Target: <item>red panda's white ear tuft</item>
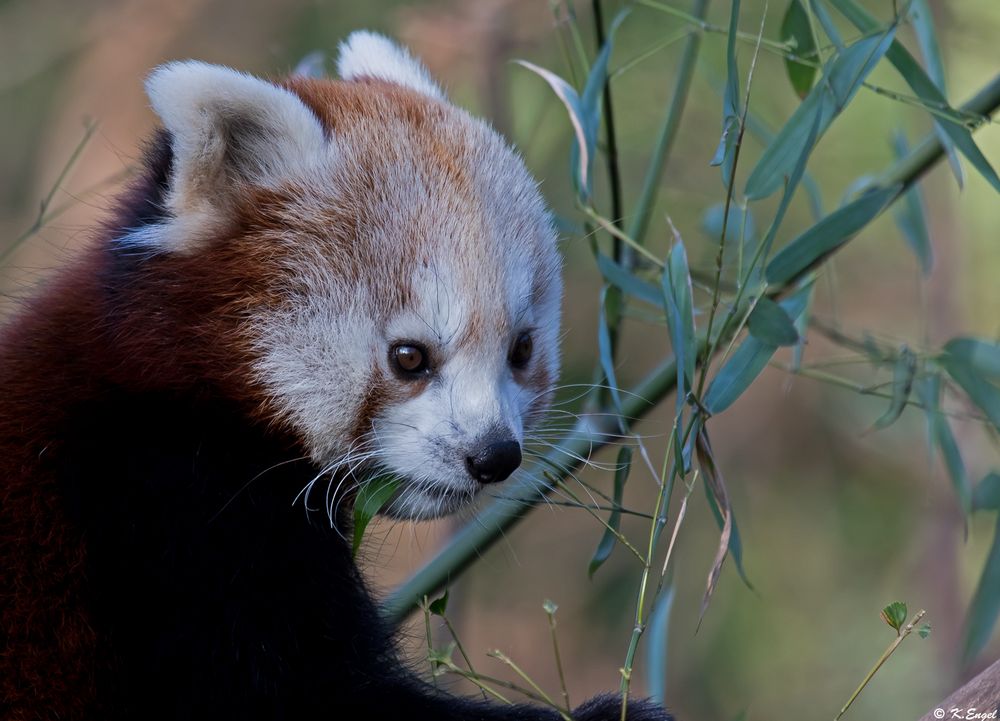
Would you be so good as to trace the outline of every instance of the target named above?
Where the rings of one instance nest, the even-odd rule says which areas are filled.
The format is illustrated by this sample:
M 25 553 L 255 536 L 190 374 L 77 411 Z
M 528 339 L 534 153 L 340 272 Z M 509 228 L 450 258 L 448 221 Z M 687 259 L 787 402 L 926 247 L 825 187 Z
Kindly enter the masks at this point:
M 294 93 L 268 82 L 225 67 L 190 61 L 169 63 L 154 70 L 146 82 L 146 90 L 153 108 L 170 134 L 174 159 L 168 202 L 175 219 L 170 246 L 188 247 L 217 229 L 238 192 L 248 186 L 268 186 L 290 177 L 300 176 L 327 155 L 328 142 L 318 119 Z
M 353 80 L 367 77 L 394 83 L 412 89 L 439 100 L 445 100 L 444 94 L 440 88 L 431 78 L 426 68 L 407 51 L 384 36 L 367 31 L 356 31 L 340 44 L 337 65 L 338 75 L 345 80 Z

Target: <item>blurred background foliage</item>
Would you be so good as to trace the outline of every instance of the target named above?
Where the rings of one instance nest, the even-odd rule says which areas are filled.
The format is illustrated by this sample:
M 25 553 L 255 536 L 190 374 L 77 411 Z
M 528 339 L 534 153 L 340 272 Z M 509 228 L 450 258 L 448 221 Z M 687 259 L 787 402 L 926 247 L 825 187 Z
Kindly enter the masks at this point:
M 910 408 L 887 430 L 869 432 L 888 402 L 771 367 L 729 411 L 713 420 L 713 442 L 740 524 L 750 591 L 728 563 L 701 629 L 694 633 L 706 575 L 718 541 L 718 528 L 700 494 L 694 496 L 674 554 L 676 598 L 670 623 L 667 694 L 680 719 L 831 718 L 892 636 L 877 614 L 892 599 L 926 609 L 935 631 L 926 642 L 910 641 L 877 677 L 850 713 L 857 718 L 916 718 L 1000 651 L 995 641 L 971 665 L 960 662 L 964 619 L 992 539 L 993 519 L 975 514 L 967 526 L 938 454 L 929 459 L 921 414 Z M 555 33 L 566 7 L 555 9 L 545 0 L 433 0 L 426 2 L 287 0 L 178 0 L 168 3 L 121 0 L 5 0 L 0 3 L 0 232 L 5 247 L 27 231 L 92 121 L 97 128 L 51 197 L 47 222 L 4 259 L 0 268 L 1 311 L 7 311 L 57 265 L 72 263 L 137 159 L 141 140 L 155 125 L 140 84 L 147 71 L 164 60 L 191 57 L 280 77 L 314 49 L 330 53 L 349 31 L 363 26 L 396 36 L 422 57 L 456 102 L 486 117 L 518 146 L 558 215 L 579 224 L 568 169 L 572 133 L 564 110 L 544 82 L 509 60 L 519 57 L 566 74 Z M 571 698 L 616 687 L 634 612 L 636 561 L 618 548 L 590 581 L 587 570 L 602 527 L 582 509 L 553 506 L 538 509 L 451 586 L 448 614 L 478 670 L 504 677 L 506 669 L 483 653 L 499 647 L 554 695 L 559 685 L 542 600 L 558 602 L 559 635 Z M 1000 336 L 1000 204 L 995 190 L 969 166 L 961 193 L 945 163 L 921 182 L 935 262 L 926 280 L 888 212 L 877 220 L 825 269 L 817 284 L 814 313 L 854 336 L 871 335 L 887 345 L 936 348 L 955 335 Z M 726 197 L 717 169 L 708 165 L 719 141 L 726 35 L 705 32 L 686 112 L 660 187 L 647 242 L 661 258 L 672 240 L 664 214 L 679 228 L 694 269 L 711 270 L 718 238 L 706 232 L 705 214 Z M 690 26 L 650 7 L 636 7 L 620 26 L 610 64 L 624 196 L 637 195 Z M 863 88 L 820 142 L 808 166 L 831 210 L 855 178 L 884 169 L 893 161 L 892 135 L 900 132 L 913 143 L 931 130 L 929 115 L 912 106 Z M 1000 5 L 994 0 L 931 1 L 952 104 L 963 102 L 1000 69 Z M 591 382 L 595 359 L 600 280 L 585 240 L 568 231 L 564 238 L 567 280 L 563 384 Z M 372 582 L 384 590 L 399 582 L 446 541 L 461 519 L 411 526 L 376 524 L 363 552 Z M 760 55 L 750 110 L 773 129 L 779 127 L 799 103 L 779 56 Z M 618 374 L 625 387 L 670 351 L 666 329 L 630 322 L 623 331 Z M 997 465 L 997 446 L 981 422 L 952 418 L 951 423 L 973 482 Z M 755 34 L 764 16 L 764 37 L 780 40 L 785 1 L 744 1 L 740 29 Z M 637 427 L 658 456 L 672 424 L 672 402 Z M 849 363 L 829 369 L 866 387 L 891 381 L 891 369 Z M 628 488 L 627 506 L 651 509 L 657 487 L 639 468 Z M 779 243 L 812 224 L 808 202 L 801 191 L 792 203 Z M 809 364 L 844 358 L 845 354 L 813 332 L 804 353 Z M 1000 167 L 1000 128 L 994 121 L 974 136 L 987 159 Z M 904 94 L 910 91 L 885 61 L 871 74 L 871 83 Z M 424 664 L 422 619 L 413 619 L 410 649 L 415 665 Z M 589 3 L 575 7 L 592 58 L 594 49 Z M 741 179 L 764 147 L 748 133 Z M 892 16 L 892 0 L 866 0 L 862 4 L 883 20 Z M 709 22 L 727 28 L 728 2 L 710 4 Z M 609 490 L 610 473 L 589 468 L 582 477 Z M 595 198 L 607 214 L 605 173 L 596 172 Z M 625 517 L 622 530 L 643 539 L 647 522 Z M 753 208 L 765 228 L 777 202 L 775 197 Z M 754 45 L 739 43 L 742 81 Z M 915 52 L 913 28 L 904 23 L 898 37 Z M 640 673 L 632 688 L 647 690 Z M 620 4 L 607 2 L 606 19 Z

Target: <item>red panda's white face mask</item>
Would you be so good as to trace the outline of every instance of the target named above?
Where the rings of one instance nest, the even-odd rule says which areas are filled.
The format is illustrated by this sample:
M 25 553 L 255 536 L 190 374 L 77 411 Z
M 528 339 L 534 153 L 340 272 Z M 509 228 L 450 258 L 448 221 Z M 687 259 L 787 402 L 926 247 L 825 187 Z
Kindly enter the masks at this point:
M 342 82 L 294 79 L 281 86 L 218 67 L 194 63 L 170 64 L 154 72 L 147 84 L 152 103 L 172 137 L 174 164 L 169 197 L 171 221 L 125 240 L 166 252 L 191 253 L 221 237 L 247 256 L 247 292 L 234 325 L 249 347 L 251 384 L 260 389 L 269 415 L 293 430 L 322 472 L 305 499 L 312 507 L 330 504 L 368 478 L 388 473 L 401 481 L 387 512 L 400 517 L 432 517 L 456 510 L 486 484 L 507 478 L 519 464 L 526 433 L 544 412 L 557 373 L 561 283 L 554 235 L 543 202 L 522 162 L 493 130 L 448 103 L 421 65 L 387 39 L 357 32 L 342 45 L 338 66 Z

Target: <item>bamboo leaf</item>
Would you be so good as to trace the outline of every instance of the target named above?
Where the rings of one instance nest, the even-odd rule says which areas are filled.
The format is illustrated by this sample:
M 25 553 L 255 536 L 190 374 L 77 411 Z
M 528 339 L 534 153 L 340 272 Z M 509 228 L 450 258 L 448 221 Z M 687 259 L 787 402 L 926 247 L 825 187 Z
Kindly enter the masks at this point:
M 515 62 L 533 72 L 546 81 L 566 109 L 573 129 L 575 142 L 574 147 L 573 179 L 579 196 L 584 200 L 589 199 L 591 183 L 591 170 L 596 139 L 596 129 L 591 132 L 588 123 L 587 116 L 578 93 L 568 82 L 552 72 L 525 60 L 516 60 Z
M 596 144 L 596 134 L 600 119 L 600 103 L 607 78 L 607 68 L 612 50 L 615 33 L 628 13 L 630 8 L 625 8 L 617 14 L 610 24 L 605 41 L 590 69 L 581 100 L 581 104 L 590 130 L 595 134 L 593 140 Z
M 777 349 L 776 345 L 765 343 L 751 335 L 744 340 L 714 377 L 705 395 L 703 404 L 713 415 L 727 409 L 749 386 L 765 367 Z M 790 319 L 795 320 L 805 309 L 813 285 L 809 284 L 782 301 L 778 304 Z
M 815 266 L 845 243 L 872 220 L 899 194 L 901 187 L 897 185 L 871 192 L 834 211 L 800 235 L 777 253 L 766 269 L 766 278 L 769 283 L 777 285 L 787 284 Z
M 1000 612 L 1000 514 L 998 514 L 997 524 L 989 553 L 982 571 L 978 585 L 971 602 L 967 618 L 963 659 L 968 663 L 984 648 L 991 635 Z
M 730 186 L 740 122 L 739 74 L 735 50 L 740 10 L 740 0 L 731 0 L 730 23 L 727 36 L 727 76 L 723 102 L 723 129 L 717 149 L 710 163 L 711 166 L 722 166 L 723 183 L 726 188 Z
M 943 351 L 950 356 L 961 360 L 982 376 L 1000 380 L 1000 343 L 969 337 L 960 337 L 951 340 L 944 347 Z
M 715 558 L 709 573 L 699 612 L 699 627 L 716 588 L 723 564 L 730 551 L 734 549 L 734 537 L 735 542 L 734 558 L 744 581 L 749 586 L 742 568 L 742 550 L 737 532 L 734 536 L 735 523 L 724 479 L 718 469 L 705 426 L 701 424 L 697 429 L 695 449 L 711 508 L 720 524 L 721 533 Z
M 732 518 L 726 485 L 718 471 L 705 428 L 700 427 L 696 442 L 696 452 L 706 488 L 722 520 L 722 528 L 715 558 L 710 569 L 699 612 L 699 627 L 718 582 L 722 567 L 728 552 L 732 528 Z
M 687 257 L 683 243 L 677 242 L 672 248 L 663 272 L 662 281 L 662 292 L 672 347 L 677 363 L 677 382 L 676 393 L 678 411 L 681 407 L 694 382 L 697 351 L 693 313 L 693 295 Z
M 813 294 L 809 294 L 804 310 L 794 322 L 795 328 L 799 335 L 799 341 L 792 350 L 792 372 L 798 373 L 801 368 L 805 351 L 806 339 L 806 334 L 808 330 L 812 304 L 814 298 Z
M 803 5 L 802 0 L 790 0 L 781 25 L 781 39 L 790 46 L 795 56 L 815 63 L 818 58 L 814 33 L 809 13 Z M 809 65 L 794 59 L 785 57 L 786 72 L 793 88 L 800 99 L 804 99 L 813 87 L 818 70 L 817 65 Z
M 947 471 L 962 510 L 967 516 L 971 509 L 971 491 L 966 469 L 954 437 L 945 417 L 940 410 L 941 378 L 937 375 L 923 377 L 916 385 L 918 395 L 927 414 L 928 433 L 935 446 L 941 451 Z
M 1000 510 L 1000 473 L 994 471 L 986 475 L 977 485 L 973 494 L 972 505 L 974 510 Z
M 764 266 L 768 259 L 775 238 L 799 183 L 806 178 L 805 169 L 819 130 L 820 118 L 817 114 L 814 120 L 801 153 L 786 184 L 777 210 L 759 251 L 759 262 L 749 269 L 746 281 L 752 288 L 760 285 L 765 271 Z
M 943 415 L 939 415 L 936 429 L 938 446 L 942 453 L 948 472 L 956 492 L 961 507 L 964 513 L 968 514 L 971 509 L 971 494 L 967 472 L 956 441 L 949 425 Z
M 909 13 L 929 78 L 943 96 L 947 97 L 946 79 L 933 21 L 933 16 L 927 0 L 911 0 Z M 959 187 L 963 187 L 964 175 L 954 145 L 943 131 L 936 126 L 935 130 L 945 149 L 947 159 Z
M 833 21 L 821 0 L 809 0 L 810 8 L 820 25 L 831 42 L 838 51 L 843 50 L 844 43 Z
M 945 74 L 938 43 L 933 22 L 933 16 L 927 0 L 910 0 L 909 14 L 926 67 L 927 73 L 930 79 L 939 90 L 944 94 L 946 86 Z
M 892 388 L 892 397 L 889 408 L 874 424 L 874 429 L 883 429 L 895 422 L 900 416 L 905 408 L 911 392 L 917 369 L 917 358 L 910 349 L 904 345 L 900 350 L 894 369 L 894 374 Z
M 864 194 L 877 185 L 877 180 L 873 175 L 864 174 L 857 177 L 849 183 L 842 195 L 840 203 L 841 208 Z
M 616 15 L 609 27 L 605 41 L 590 68 L 579 103 L 582 117 L 582 127 L 584 138 L 584 146 L 577 140 L 571 151 L 572 168 L 580 168 L 583 158 L 587 162 L 586 174 L 577 180 L 577 189 L 581 199 L 585 201 L 590 200 L 592 188 L 592 167 L 595 156 L 601 119 L 601 101 L 607 80 L 607 68 L 612 50 L 615 33 L 629 11 L 627 7 Z
M 968 363 L 961 357 L 946 352 L 938 357 L 938 361 L 975 404 L 982 410 L 990 421 L 996 428 L 1000 429 L 1000 389 L 981 376 L 972 365 Z
M 754 588 L 749 579 L 745 571 L 743 563 L 742 543 L 737 521 L 730 508 L 730 513 L 732 521 L 732 528 L 729 541 L 729 553 L 732 557 L 736 567 L 739 576 L 746 587 L 752 590 Z M 706 485 L 705 490 L 710 509 L 721 532 L 724 525 L 724 519 L 720 510 L 713 496 Z
M 608 317 L 617 313 L 620 296 L 616 290 L 607 286 L 602 290 L 598 332 L 598 346 L 600 362 L 609 387 L 613 404 L 620 418 L 622 414 L 622 404 L 614 366 L 612 346 L 608 321 Z
M 805 146 L 814 122 L 818 124 L 815 143 L 851 99 L 893 42 L 896 28 L 892 27 L 885 32 L 864 37 L 837 54 L 824 65 L 822 78 L 796 110 L 765 150 L 746 182 L 745 193 L 749 199 L 759 199 L 770 195 L 780 187 L 803 152 L 812 149 Z
M 438 616 L 443 616 L 446 612 L 449 597 L 450 589 L 446 589 L 444 594 L 440 597 L 431 602 L 428 606 L 428 611 L 432 614 Z
M 696 413 L 691 420 L 691 431 L 689 432 L 687 441 L 681 445 L 683 440 L 679 434 L 674 434 L 675 440 L 675 458 L 680 458 L 682 463 L 678 471 L 684 475 L 689 474 L 693 468 L 692 463 L 694 456 L 694 445 L 697 438 L 697 433 L 704 423 L 704 414 Z M 682 416 L 680 410 L 675 420 L 677 427 L 681 427 Z
M 400 486 L 400 480 L 394 476 L 379 476 L 362 484 L 354 503 L 354 512 L 352 556 L 356 555 L 361 543 L 365 531 L 371 520 L 392 498 Z
M 905 192 L 903 202 L 894 206 L 894 218 L 907 243 L 917 258 L 924 276 L 929 275 L 933 265 L 933 250 L 927 226 L 924 203 L 918 185 L 914 184 Z M 894 151 L 897 158 L 904 158 L 910 150 L 902 132 L 896 131 L 893 140 Z
M 766 344 L 751 336 L 745 339 L 719 371 L 710 385 L 703 403 L 711 413 L 717 414 L 728 408 L 749 386 L 766 366 L 770 359 L 777 350 L 777 346 Z
M 795 345 L 799 340 L 799 335 L 793 322 L 788 315 L 778 304 L 766 297 L 759 298 L 748 319 L 748 329 L 751 335 L 766 345 L 779 346 Z
M 948 103 L 946 98 L 908 50 L 898 41 L 894 41 L 886 54 L 887 59 L 893 64 L 916 95 L 930 107 L 941 109 L 955 113 Z M 1000 178 L 975 143 L 970 130 L 961 124 L 944 117 L 939 113 L 932 113 L 932 119 L 935 124 L 996 190 L 1000 193 Z M 829 0 L 850 22 L 863 32 L 870 32 L 879 26 L 879 22 L 854 0 Z
M 646 667 L 647 687 L 650 698 L 664 708 L 666 703 L 666 688 L 669 628 L 670 616 L 675 596 L 675 587 L 671 585 L 664 589 L 656 600 L 649 622 L 648 639 L 646 644 L 647 652 L 647 662 Z
M 608 524 L 588 567 L 588 576 L 592 578 L 594 574 L 610 556 L 617 539 L 616 533 L 619 532 L 621 515 L 620 508 L 622 504 L 624 487 L 631 468 L 633 449 L 629 446 L 624 446 L 619 450 L 614 477 L 613 508 L 608 520 Z
M 598 252 L 596 256 L 597 265 L 604 279 L 624 292 L 636 298 L 660 307 L 663 299 L 661 290 L 654 285 L 635 276 L 612 259 L 602 253 Z
M 800 174 L 802 184 L 809 197 L 810 210 L 815 220 L 819 220 L 824 215 L 822 197 L 818 184 L 812 176 L 803 170 Z M 769 145 L 777 134 L 761 120 L 751 109 L 746 115 L 746 128 L 765 146 Z M 815 134 L 811 139 L 807 138 L 805 147 L 811 149 L 815 142 Z M 791 178 L 786 184 L 786 191 L 791 182 Z M 814 120 L 814 124 L 817 128 L 815 121 L 819 120 L 818 115 Z

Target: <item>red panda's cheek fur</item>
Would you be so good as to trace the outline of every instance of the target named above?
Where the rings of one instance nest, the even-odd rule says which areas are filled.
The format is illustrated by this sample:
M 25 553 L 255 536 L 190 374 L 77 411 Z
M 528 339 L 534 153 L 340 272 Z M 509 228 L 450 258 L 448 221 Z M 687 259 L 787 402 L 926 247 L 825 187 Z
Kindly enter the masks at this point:
M 551 364 L 548 358 L 542 357 L 532 366 L 524 383 L 524 387 L 531 392 L 531 400 L 525 413 L 525 425 L 530 426 L 536 424 L 543 418 L 551 403 L 553 394 L 552 387 L 555 380 L 551 371 Z
M 375 362 L 368 376 L 355 412 L 354 423 L 348 433 L 350 444 L 368 448 L 374 440 L 373 435 L 375 420 L 393 404 L 401 404 L 425 392 L 430 381 L 426 379 L 407 381 L 401 381 L 385 370 L 382 363 Z

